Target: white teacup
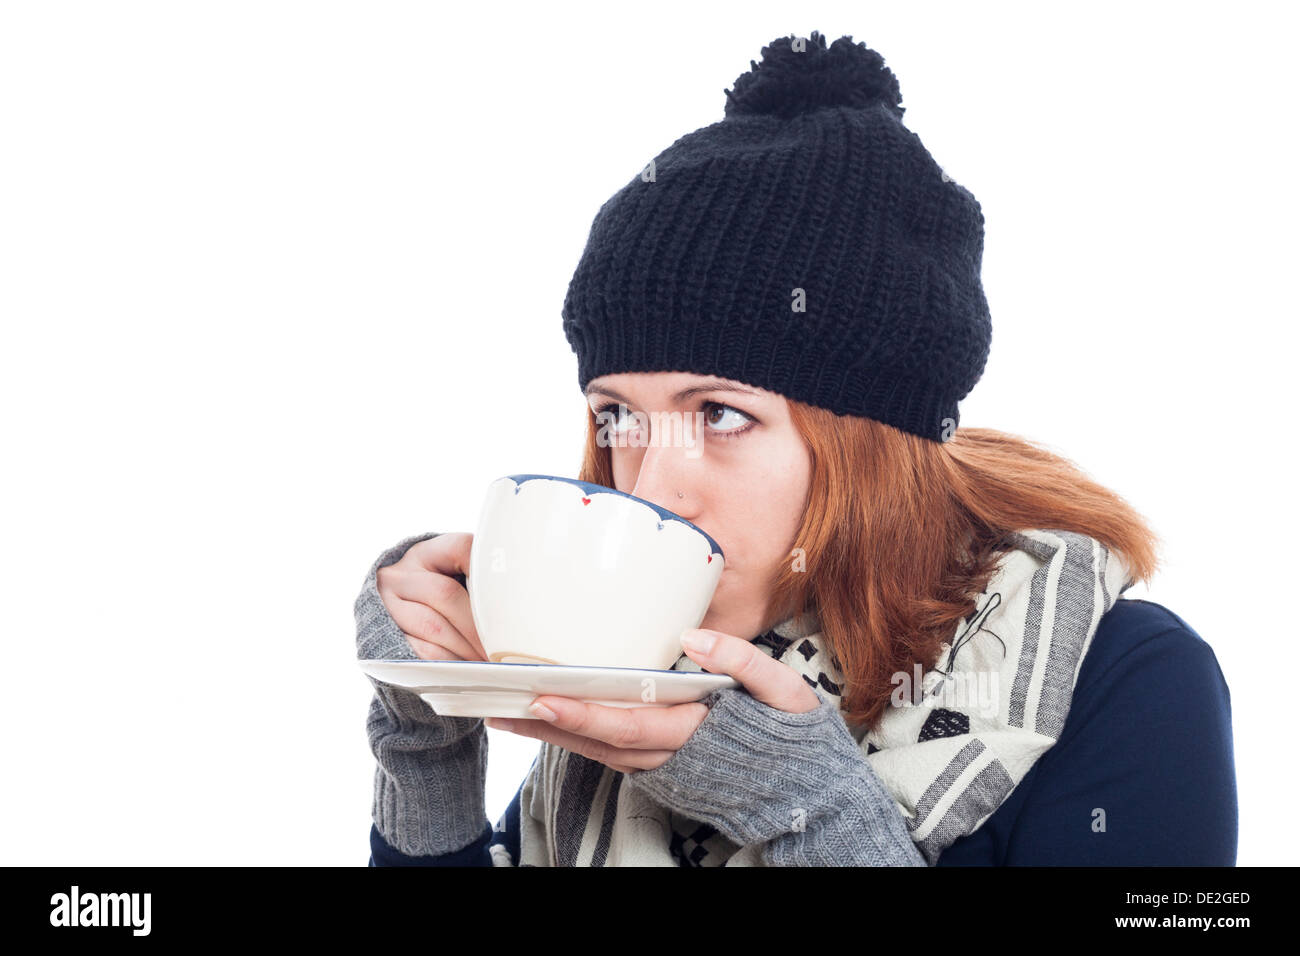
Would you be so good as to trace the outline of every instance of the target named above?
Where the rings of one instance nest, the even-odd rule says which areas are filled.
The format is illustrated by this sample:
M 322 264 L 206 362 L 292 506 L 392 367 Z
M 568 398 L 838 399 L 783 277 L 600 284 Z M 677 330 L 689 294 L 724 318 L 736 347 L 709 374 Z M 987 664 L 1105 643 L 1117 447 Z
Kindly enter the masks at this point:
M 701 624 L 725 566 L 721 547 L 701 529 L 667 509 L 611 488 L 570 478 L 525 474 L 501 478 L 490 485 L 472 544 L 466 583 L 477 633 L 491 662 L 602 666 L 668 670 L 681 655 L 680 632 Z

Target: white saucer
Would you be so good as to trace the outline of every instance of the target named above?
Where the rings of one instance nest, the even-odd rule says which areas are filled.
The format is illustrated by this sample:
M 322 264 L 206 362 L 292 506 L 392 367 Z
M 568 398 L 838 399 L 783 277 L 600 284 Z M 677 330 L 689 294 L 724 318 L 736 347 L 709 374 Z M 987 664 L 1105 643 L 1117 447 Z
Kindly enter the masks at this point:
M 716 689 L 740 686 L 734 678 L 726 675 L 686 671 L 471 661 L 362 660 L 357 661 L 363 671 L 376 680 L 415 691 L 438 715 L 462 717 L 498 717 L 536 719 L 526 708 L 538 695 L 557 695 L 615 707 L 660 707 L 700 700 Z

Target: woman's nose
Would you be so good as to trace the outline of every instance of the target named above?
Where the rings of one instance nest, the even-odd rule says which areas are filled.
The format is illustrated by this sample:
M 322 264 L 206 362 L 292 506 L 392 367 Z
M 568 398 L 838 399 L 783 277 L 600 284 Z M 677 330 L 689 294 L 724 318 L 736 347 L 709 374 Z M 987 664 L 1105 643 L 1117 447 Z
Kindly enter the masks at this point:
M 690 499 L 692 486 L 695 480 L 695 469 L 699 467 L 699 460 L 688 458 L 685 447 L 649 447 L 645 450 L 632 494 L 643 499 L 675 512 L 681 509 L 683 502 Z M 679 492 L 685 497 L 679 497 Z

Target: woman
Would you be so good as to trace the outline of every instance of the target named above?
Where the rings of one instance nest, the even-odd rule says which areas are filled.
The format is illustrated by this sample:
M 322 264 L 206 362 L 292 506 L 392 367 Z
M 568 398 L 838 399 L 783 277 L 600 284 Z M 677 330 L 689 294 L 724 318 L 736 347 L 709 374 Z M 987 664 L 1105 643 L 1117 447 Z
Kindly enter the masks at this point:
M 741 685 L 687 705 L 626 710 L 543 696 L 537 719 L 500 725 L 542 741 L 537 760 L 496 829 L 482 809 L 487 739 L 482 720 L 439 717 L 410 692 L 377 683 L 367 731 L 377 760 L 372 865 L 729 865 L 1234 864 L 1237 814 L 1228 692 L 1212 651 L 1180 617 L 1152 602 L 1120 599 L 1124 589 L 1156 572 L 1155 536 L 1132 507 L 1061 458 L 1016 437 L 987 429 L 958 429 L 958 404 L 983 374 L 992 334 L 980 274 L 984 220 L 976 198 L 946 176 L 902 120 L 898 83 L 877 53 L 845 37 L 828 46 L 815 31 L 808 39 L 778 38 L 728 93 L 725 120 L 678 139 L 599 210 L 564 304 L 564 326 L 589 403 L 587 447 L 579 477 L 637 495 L 689 518 L 720 542 L 728 560 L 711 607 L 674 669 L 730 673 Z M 471 536 L 421 534 L 401 542 L 375 561 L 356 606 L 360 657 L 484 660 L 463 583 Z M 688 426 L 676 441 L 662 416 L 685 415 Z

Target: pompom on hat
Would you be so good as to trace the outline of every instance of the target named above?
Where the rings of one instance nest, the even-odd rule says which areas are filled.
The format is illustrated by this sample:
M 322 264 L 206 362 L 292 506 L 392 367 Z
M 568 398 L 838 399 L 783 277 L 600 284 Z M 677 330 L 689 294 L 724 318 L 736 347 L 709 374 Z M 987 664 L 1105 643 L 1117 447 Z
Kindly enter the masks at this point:
M 580 389 L 600 375 L 630 372 L 682 371 L 733 379 L 841 414 L 868 417 L 935 442 L 949 441 L 959 422 L 958 404 L 982 376 L 991 343 L 991 321 L 980 278 L 985 221 L 975 196 L 947 176 L 914 133 L 903 126 L 899 82 L 878 53 L 845 36 L 830 44 L 815 30 L 809 38 L 782 37 L 771 42 L 726 93 L 724 119 L 680 137 L 603 204 L 596 215 L 562 308 L 564 334 L 578 357 Z

